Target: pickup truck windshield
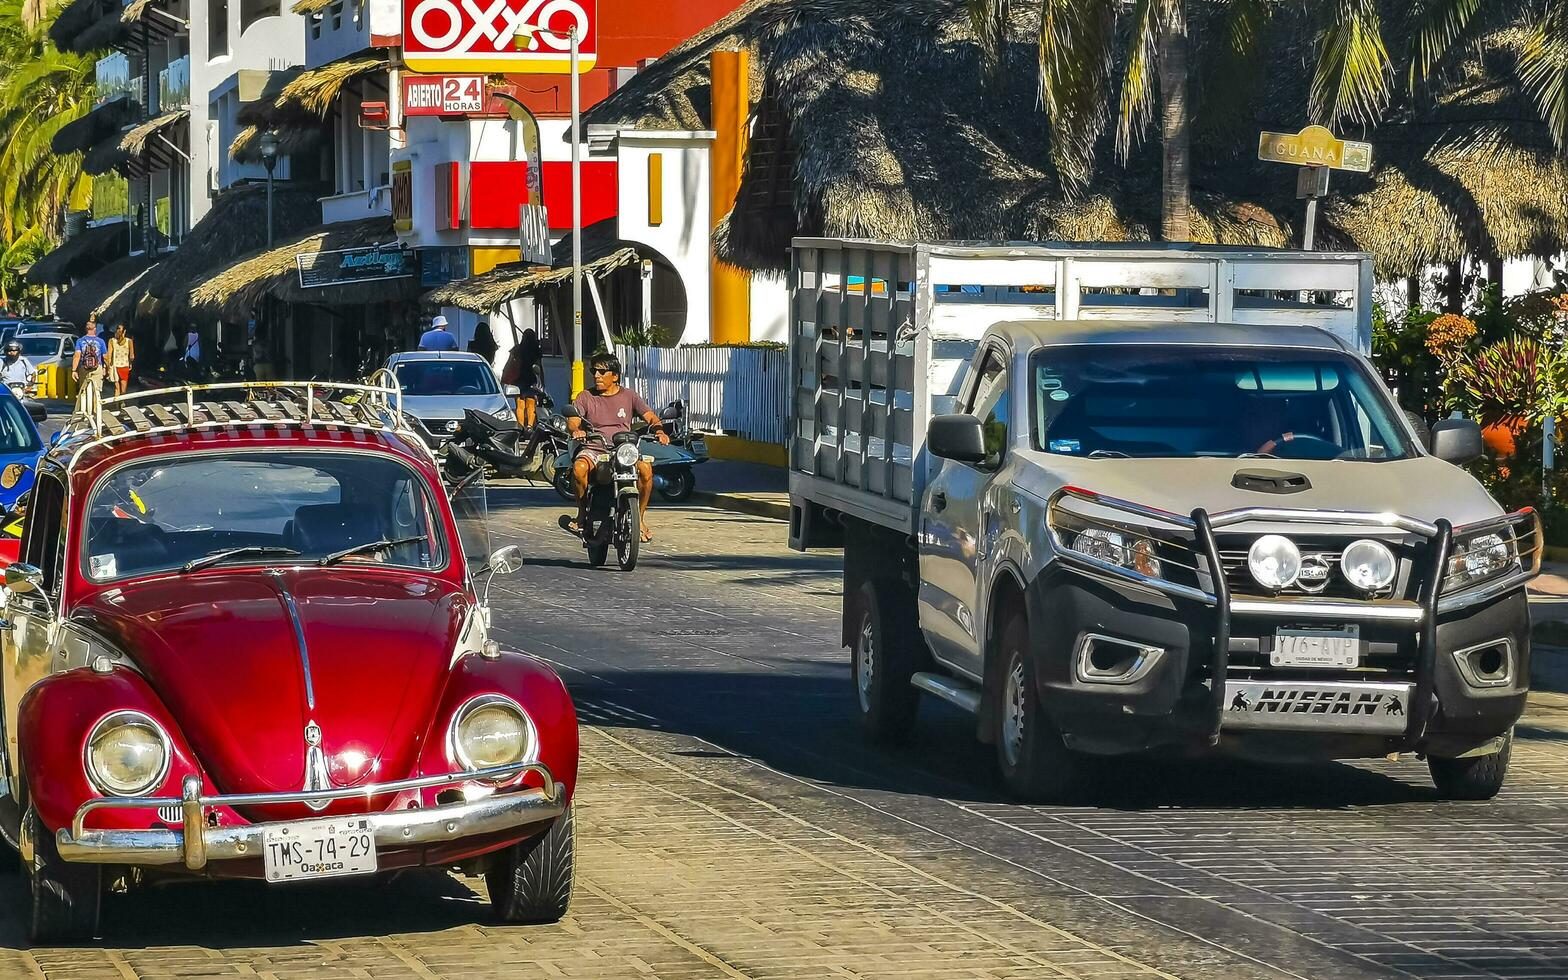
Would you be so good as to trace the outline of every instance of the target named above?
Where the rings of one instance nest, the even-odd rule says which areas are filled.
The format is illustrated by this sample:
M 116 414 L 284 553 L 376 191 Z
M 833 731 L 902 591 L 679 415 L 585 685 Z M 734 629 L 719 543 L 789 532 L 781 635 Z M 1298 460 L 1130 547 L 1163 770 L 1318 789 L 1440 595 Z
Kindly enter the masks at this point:
M 100 582 L 153 572 L 261 562 L 296 564 L 316 563 L 350 549 L 367 549 L 335 561 L 432 570 L 444 566 L 446 550 L 442 524 L 422 477 L 399 461 L 372 455 L 315 451 L 255 450 L 157 458 L 117 469 L 97 482 L 87 506 L 82 561 L 89 579 Z M 374 548 L 376 542 L 396 542 L 394 547 Z
M 1408 458 L 1416 453 L 1385 394 L 1355 358 L 1329 351 L 1215 347 L 1102 345 L 1050 347 L 1037 351 L 1032 360 L 1034 445 L 1038 450 L 1059 455 L 1156 458 L 1241 457 L 1330 460 L 1387 460 Z

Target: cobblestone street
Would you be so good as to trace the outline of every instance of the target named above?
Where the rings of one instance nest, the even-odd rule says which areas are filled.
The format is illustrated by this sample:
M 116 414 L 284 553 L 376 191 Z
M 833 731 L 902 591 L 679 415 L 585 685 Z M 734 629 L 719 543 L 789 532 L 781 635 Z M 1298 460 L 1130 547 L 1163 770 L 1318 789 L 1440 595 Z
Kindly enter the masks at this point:
M 786 552 L 783 525 L 695 508 L 657 508 L 650 517 L 658 536 L 635 573 L 587 569 L 573 540 L 553 527 L 560 502 L 542 490 L 493 489 L 495 543 L 521 543 L 531 562 L 521 575 L 496 582 L 496 627 L 503 641 L 551 661 L 571 685 L 584 727 L 573 912 L 558 927 L 495 926 L 480 879 L 428 873 L 304 888 L 213 882 L 137 890 L 109 898 L 101 942 L 78 949 L 28 949 L 22 937 L 19 877 L 6 873 L 0 975 L 77 980 L 180 977 L 344 978 L 625 977 L 1334 977 L 1568 977 L 1568 698 L 1541 694 L 1525 718 L 1509 784 L 1495 803 L 1442 803 L 1416 760 L 1281 768 L 1231 762 L 1106 764 L 1093 799 L 1075 808 L 1011 804 L 1000 791 L 989 749 L 975 744 L 965 715 L 927 701 L 912 744 L 890 752 L 867 746 L 856 728 L 845 654 L 838 648 L 838 556 Z

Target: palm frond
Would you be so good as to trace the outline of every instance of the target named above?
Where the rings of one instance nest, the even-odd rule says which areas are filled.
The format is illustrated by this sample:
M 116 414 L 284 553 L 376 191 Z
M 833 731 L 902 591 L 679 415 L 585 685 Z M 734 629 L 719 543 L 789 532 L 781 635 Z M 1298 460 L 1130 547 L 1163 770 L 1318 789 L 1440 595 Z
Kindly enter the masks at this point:
M 1481 5 L 1481 0 L 1416 0 L 1410 12 L 1411 30 L 1411 44 L 1408 83 L 1411 92 L 1429 76 L 1437 64 L 1466 32 Z
M 973 30 L 979 43 L 983 67 L 989 82 L 996 83 L 1005 60 L 1005 49 L 1007 41 L 1007 26 L 1011 15 L 1010 0 L 965 0 Z
M 1568 149 L 1568 0 L 1550 0 L 1527 40 L 1520 62 L 1520 78 L 1546 123 L 1559 150 Z
M 1093 167 L 1094 147 L 1106 126 L 1115 34 L 1117 0 L 1043 0 L 1039 38 L 1040 90 L 1051 133 L 1051 156 L 1069 194 L 1077 193 L 1087 184 Z
M 1160 25 L 1159 8 L 1165 4 L 1165 0 L 1134 0 L 1126 68 L 1123 80 L 1117 119 L 1116 146 L 1118 155 L 1125 160 L 1137 142 L 1141 141 L 1151 117 L 1156 94 L 1155 73 Z
M 1311 86 L 1309 111 L 1314 120 L 1330 125 L 1347 118 L 1367 125 L 1378 118 L 1389 98 L 1392 64 L 1382 37 L 1382 26 L 1378 0 L 1335 0 L 1326 5 L 1328 22 L 1318 39 L 1318 61 Z

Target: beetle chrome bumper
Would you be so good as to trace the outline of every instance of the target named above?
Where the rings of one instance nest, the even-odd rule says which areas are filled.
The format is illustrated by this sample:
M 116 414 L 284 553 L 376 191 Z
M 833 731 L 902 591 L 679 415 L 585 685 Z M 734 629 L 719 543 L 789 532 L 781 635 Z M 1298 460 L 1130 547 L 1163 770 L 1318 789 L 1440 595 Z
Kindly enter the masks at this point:
M 202 796 L 199 776 L 186 776 L 181 797 L 109 798 L 91 800 L 78 809 L 70 828 L 57 831 L 56 844 L 60 856 L 67 861 L 106 864 L 153 865 L 182 864 L 192 870 L 202 870 L 210 860 L 261 859 L 264 830 L 289 822 L 207 826 L 207 808 L 314 802 L 370 797 L 472 781 L 506 781 L 528 772 L 540 776 L 544 784 L 539 788 L 497 793 L 480 799 L 435 807 L 403 809 L 366 814 L 378 849 L 439 843 L 498 833 L 559 817 L 567 807 L 560 787 L 545 765 L 521 764 L 330 791 Z M 183 829 L 87 830 L 83 824 L 94 810 L 175 808 L 181 811 Z

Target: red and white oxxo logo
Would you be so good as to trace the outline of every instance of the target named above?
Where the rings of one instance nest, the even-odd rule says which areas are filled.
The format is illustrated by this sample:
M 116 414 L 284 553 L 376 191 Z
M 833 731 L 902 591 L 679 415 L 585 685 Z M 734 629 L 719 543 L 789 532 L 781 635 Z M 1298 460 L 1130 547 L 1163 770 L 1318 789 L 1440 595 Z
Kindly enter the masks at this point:
M 403 44 L 405 65 L 411 72 L 449 72 L 570 73 L 570 34 L 574 28 L 578 37 L 580 73 L 590 70 L 596 62 L 597 0 L 403 0 Z

